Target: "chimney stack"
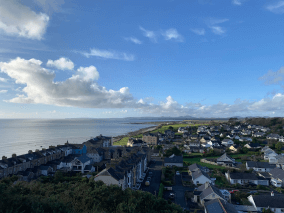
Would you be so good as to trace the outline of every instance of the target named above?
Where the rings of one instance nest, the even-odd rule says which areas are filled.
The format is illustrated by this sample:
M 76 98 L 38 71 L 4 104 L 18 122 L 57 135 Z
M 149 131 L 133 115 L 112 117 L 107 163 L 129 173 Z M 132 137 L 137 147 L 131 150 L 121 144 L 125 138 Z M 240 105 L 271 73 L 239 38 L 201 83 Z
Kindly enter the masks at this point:
M 271 192 L 271 196 L 274 196 L 274 192 L 272 190 Z
M 32 150 L 30 150 L 29 149 L 28 154 L 32 154 Z
M 39 149 L 36 149 L 35 152 L 39 152 Z
M 49 146 L 50 150 L 52 148 L 55 148 L 55 146 Z
M 2 156 L 2 160 L 4 160 L 8 158 L 6 156 Z
M 42 148 L 43 151 L 46 151 L 46 148 Z
M 12 158 L 16 158 L 17 157 L 15 153 L 13 155 L 12 153 Z

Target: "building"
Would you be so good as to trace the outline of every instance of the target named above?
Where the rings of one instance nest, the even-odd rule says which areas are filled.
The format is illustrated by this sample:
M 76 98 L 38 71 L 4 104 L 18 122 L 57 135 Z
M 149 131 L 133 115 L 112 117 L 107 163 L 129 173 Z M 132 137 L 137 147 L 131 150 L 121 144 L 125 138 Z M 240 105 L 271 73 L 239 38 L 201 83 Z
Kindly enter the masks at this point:
M 207 202 L 206 203 L 205 201 L 204 208 L 205 213 L 238 213 L 238 212 L 233 204 L 230 203 L 223 200 L 224 199 L 216 198 L 218 199 L 211 200 Z
M 143 133 L 143 137 L 142 140 L 149 145 L 158 145 L 159 141 L 159 137 L 158 134 L 149 133 L 145 133 L 144 135 Z
M 273 212 L 277 213 L 281 213 L 284 212 L 284 195 L 274 195 L 273 191 L 272 193 L 271 191 L 271 195 L 250 195 L 248 198 L 249 202 L 256 208 L 258 212 L 262 212 L 265 209 L 269 209 Z
M 213 182 L 210 177 L 207 173 L 203 171 L 198 168 L 195 172 L 192 172 L 192 180 L 195 185 L 201 184 L 205 184 L 206 182 L 214 184 L 213 183 Z
M 173 153 L 173 155 L 169 157 L 164 159 L 164 166 L 172 166 L 183 167 L 183 156 L 175 156 Z
M 231 146 L 235 143 L 231 140 L 229 139 L 224 139 L 222 142 L 222 145 L 227 146 Z
M 252 161 L 248 161 L 247 160 L 246 165 L 247 170 L 252 169 L 255 171 L 260 172 L 268 172 L 277 167 L 273 164 L 269 164 L 268 162 L 258 162 Z
M 272 169 L 269 173 L 271 176 L 271 184 L 276 187 L 283 187 L 284 185 L 284 170 L 277 168 Z
M 145 144 L 143 140 L 139 139 L 129 138 L 127 144 L 127 146 L 133 147 L 136 146 L 141 146 Z
M 88 147 L 109 147 L 113 146 L 113 139 L 112 137 L 102 136 L 104 135 L 100 135 L 94 138 L 91 138 L 91 139 L 83 143 L 85 145 Z
M 228 181 L 232 184 L 242 184 L 240 185 L 251 184 L 260 185 L 269 186 L 269 180 L 266 179 L 262 177 L 258 176 L 254 173 L 231 173 L 228 171 L 225 175 Z
M 195 163 L 189 166 L 188 167 L 189 174 L 191 175 L 193 175 L 191 174 L 195 172 L 199 169 L 207 173 L 209 172 L 209 168 L 207 167 L 199 166 L 201 165 Z
M 235 162 L 235 159 L 234 159 L 227 155 L 227 153 L 224 153 L 221 157 L 217 158 L 217 164 L 229 166 L 234 166 Z

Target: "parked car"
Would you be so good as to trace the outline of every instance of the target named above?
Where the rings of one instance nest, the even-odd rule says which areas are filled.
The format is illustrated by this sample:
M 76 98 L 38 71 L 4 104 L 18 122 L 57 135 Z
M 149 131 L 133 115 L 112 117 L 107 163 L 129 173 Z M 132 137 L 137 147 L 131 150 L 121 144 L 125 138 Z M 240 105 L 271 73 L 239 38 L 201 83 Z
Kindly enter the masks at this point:
M 151 179 L 151 177 L 147 177 L 147 181 L 150 181 Z
M 174 199 L 175 198 L 175 194 L 174 193 L 170 193 L 169 197 L 170 199 Z
M 228 192 L 232 194 L 239 191 L 240 190 L 231 190 L 233 191 L 230 191 Z
M 178 171 L 176 171 L 176 175 L 180 175 L 180 172 Z

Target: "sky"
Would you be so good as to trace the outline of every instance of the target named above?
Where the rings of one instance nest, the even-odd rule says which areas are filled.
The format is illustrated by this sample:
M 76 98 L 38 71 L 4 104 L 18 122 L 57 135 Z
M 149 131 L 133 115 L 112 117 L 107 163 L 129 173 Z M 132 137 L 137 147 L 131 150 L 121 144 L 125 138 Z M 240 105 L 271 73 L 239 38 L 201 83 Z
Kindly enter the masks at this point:
M 284 116 L 284 0 L 170 0 L 98 0 L 94 1 L 80 0 L 0 0 L 0 118 L 102 118 L 180 116 L 206 117 L 263 116 Z

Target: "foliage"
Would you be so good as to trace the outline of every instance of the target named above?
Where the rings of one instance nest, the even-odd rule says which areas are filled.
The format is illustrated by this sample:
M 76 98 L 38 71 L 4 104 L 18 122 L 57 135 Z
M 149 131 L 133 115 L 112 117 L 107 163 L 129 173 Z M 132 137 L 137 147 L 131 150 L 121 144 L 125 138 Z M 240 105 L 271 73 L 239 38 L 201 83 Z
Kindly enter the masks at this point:
M 0 181 L 0 213 L 6 213 L 10 212 L 17 213 L 45 213 L 49 212 L 64 213 L 87 213 L 110 212 L 122 213 L 127 212 L 182 212 L 182 208 L 174 204 L 170 204 L 165 200 L 161 198 L 157 198 L 153 195 L 151 193 L 127 189 L 123 191 L 118 185 L 106 186 L 103 182 L 99 181 L 96 182 L 92 179 L 81 179 L 81 181 L 66 181 L 57 183 L 54 178 L 44 183 L 40 181 L 24 182 L 19 181 L 15 185 L 12 178 L 8 178 Z M 57 175 L 57 180 L 65 177 L 58 173 Z
M 269 209 L 263 209 L 262 212 L 265 213 L 272 213 L 274 212 Z
M 175 154 L 177 156 L 181 155 L 182 153 L 183 152 L 176 147 L 173 147 L 173 148 L 166 150 L 165 156 L 168 157 L 172 155 L 173 154 Z
M 120 140 L 114 143 L 114 145 L 121 145 L 122 146 L 127 145 L 127 144 L 129 137 L 125 137 Z
M 161 183 L 160 184 L 158 196 L 159 198 L 163 198 L 164 185 Z
M 283 145 L 281 142 L 278 142 L 275 146 L 275 148 L 279 151 L 281 151 L 281 149 Z

